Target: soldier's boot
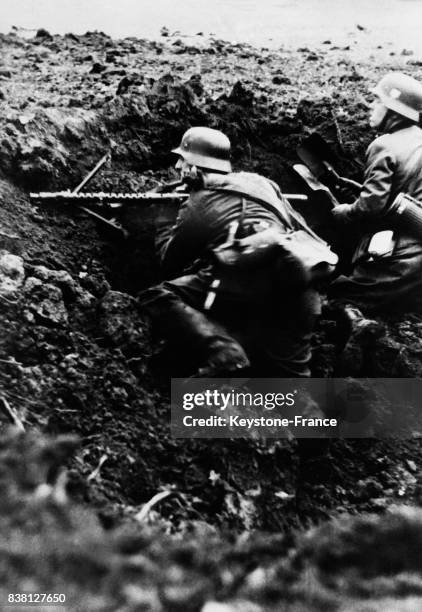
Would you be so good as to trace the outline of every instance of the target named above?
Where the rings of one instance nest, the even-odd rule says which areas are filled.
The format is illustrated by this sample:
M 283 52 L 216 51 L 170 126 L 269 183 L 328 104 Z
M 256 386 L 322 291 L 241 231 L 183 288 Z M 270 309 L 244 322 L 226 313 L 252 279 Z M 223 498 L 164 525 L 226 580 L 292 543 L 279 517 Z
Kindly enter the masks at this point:
M 199 368 L 195 376 L 206 377 L 222 376 L 229 373 L 235 373 L 245 369 L 250 366 L 249 360 L 244 350 L 238 342 L 227 335 L 219 337 L 216 336 L 209 341 L 206 352 L 206 364 Z
M 366 317 L 357 306 L 349 303 L 341 302 L 335 302 L 328 305 L 331 317 L 335 319 L 337 323 L 338 333 L 337 344 L 340 350 L 345 351 L 349 345 L 354 344 L 356 341 L 360 343 L 366 343 L 371 340 L 381 337 L 385 334 L 386 327 L 378 321 Z
M 154 325 L 159 327 L 160 335 L 164 336 L 176 347 L 195 355 L 199 368 L 196 375 L 206 377 L 210 377 L 240 370 L 249 367 L 250 362 L 242 346 L 233 338 L 229 335 L 223 326 L 211 320 L 202 312 L 186 304 L 179 296 L 164 288 L 158 287 L 143 293 L 140 297 L 141 306 L 150 316 Z

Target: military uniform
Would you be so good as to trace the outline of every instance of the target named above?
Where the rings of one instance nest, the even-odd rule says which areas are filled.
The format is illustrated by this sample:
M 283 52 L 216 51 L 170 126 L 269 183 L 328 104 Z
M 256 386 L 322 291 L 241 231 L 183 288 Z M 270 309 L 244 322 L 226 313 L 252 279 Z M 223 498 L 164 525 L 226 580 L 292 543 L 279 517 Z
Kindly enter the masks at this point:
M 389 207 L 399 192 L 404 192 L 422 201 L 422 130 L 408 120 L 395 114 L 389 120 L 385 133 L 372 142 L 367 151 L 367 160 L 364 184 L 359 198 L 342 212 L 343 222 L 356 225 L 360 230 L 362 235 L 353 258 L 353 271 L 349 277 L 341 276 L 333 283 L 330 292 L 331 296 L 340 298 L 357 305 L 367 311 L 415 311 L 422 312 L 422 241 L 410 233 L 398 229 L 394 230 L 395 247 L 392 253 L 373 260 L 368 257 L 368 248 L 371 238 L 376 232 L 386 229 L 394 229 L 391 219 L 385 216 Z
M 259 364 L 261 376 L 309 376 L 310 336 L 319 307 L 319 295 L 309 285 L 299 286 L 295 283 L 294 262 L 289 267 L 291 274 L 263 289 L 261 282 L 254 286 L 254 281 L 220 288 L 210 312 L 204 312 L 204 304 L 216 272 L 210 262 L 210 251 L 226 241 L 231 223 L 237 222 L 244 209 L 242 224 L 245 233 L 256 233 L 272 226 L 284 233 L 303 228 L 303 223 L 274 183 L 257 174 L 247 173 L 204 173 L 202 183 L 192 190 L 188 199 L 181 209 L 175 225 L 161 228 L 157 234 L 157 249 L 164 273 L 169 280 L 143 293 L 140 301 L 161 327 L 165 335 L 172 336 L 187 351 L 194 345 L 204 347 L 199 359 L 207 360 L 212 345 L 237 354 L 239 367 Z

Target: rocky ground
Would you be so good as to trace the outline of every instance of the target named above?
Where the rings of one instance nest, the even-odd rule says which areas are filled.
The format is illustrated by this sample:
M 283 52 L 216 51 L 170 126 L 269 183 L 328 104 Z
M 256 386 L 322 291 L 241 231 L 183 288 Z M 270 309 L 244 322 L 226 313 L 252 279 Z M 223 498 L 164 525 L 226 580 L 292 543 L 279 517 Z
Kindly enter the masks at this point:
M 72 189 L 112 145 L 112 161 L 94 180 L 89 190 L 140 191 L 175 177 L 169 152 L 188 126 L 203 124 L 224 130 L 233 139 L 235 167 L 261 172 L 279 182 L 286 192 L 303 190 L 290 168 L 299 140 L 316 129 L 326 137 L 340 156 L 339 169 L 359 179 L 365 147 L 372 137 L 366 126 L 365 90 L 388 68 L 397 67 L 422 78 L 422 62 L 405 54 L 392 56 L 380 48 L 370 58 L 325 44 L 320 49 L 270 50 L 199 37 L 186 41 L 166 33 L 158 42 L 130 39 L 115 41 L 100 33 L 54 36 L 42 31 L 28 41 L 14 34 L 1 37 L 3 63 L 0 72 L 0 317 L 1 321 L 0 366 L 2 422 L 1 455 L 1 595 L 18 590 L 68 592 L 68 610 L 186 610 L 212 612 L 275 610 L 416 610 L 421 604 L 422 447 L 419 438 L 403 441 L 336 441 L 325 456 L 299 464 L 296 442 L 247 440 L 177 441 L 170 436 L 168 390 L 165 377 L 153 368 L 155 347 L 133 296 L 158 278 L 151 246 L 153 229 L 148 223 L 126 240 L 101 227 L 78 210 L 61 206 L 38 207 L 29 202 L 28 191 Z M 325 319 L 315 336 L 314 376 L 421 377 L 422 321 L 412 316 L 386 320 L 386 335 L 361 338 L 340 355 L 335 321 Z M 25 426 L 25 434 L 5 430 L 11 412 Z M 163 500 L 147 504 L 159 492 Z

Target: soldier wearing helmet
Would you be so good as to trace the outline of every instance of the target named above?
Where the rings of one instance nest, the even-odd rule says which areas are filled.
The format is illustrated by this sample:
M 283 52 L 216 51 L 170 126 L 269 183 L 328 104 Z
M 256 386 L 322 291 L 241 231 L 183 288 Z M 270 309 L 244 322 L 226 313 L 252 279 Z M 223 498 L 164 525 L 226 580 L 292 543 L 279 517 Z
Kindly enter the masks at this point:
M 176 167 L 190 185 L 189 197 L 180 210 L 175 225 L 167 225 L 157 229 L 156 244 L 163 271 L 168 280 L 142 293 L 140 297 L 141 306 L 149 313 L 154 327 L 180 350 L 181 358 L 192 357 L 192 365 L 203 375 L 234 371 L 259 364 L 261 376 L 309 376 L 310 335 L 319 306 L 319 295 L 302 278 L 297 260 L 287 255 L 285 264 L 289 271 L 283 290 L 272 285 L 265 275 L 242 278 L 234 270 L 232 282 L 221 285 L 209 257 L 214 248 L 226 243 L 235 226 L 247 237 L 272 227 L 282 234 L 293 231 L 304 224 L 281 193 L 277 185 L 258 174 L 232 171 L 230 159 L 230 141 L 223 132 L 205 127 L 192 127 L 184 134 L 179 146 L 172 152 L 179 156 Z
M 372 105 L 368 124 L 380 134 L 368 147 L 364 185 L 358 198 L 353 204 L 342 204 L 335 207 L 333 211 L 336 222 L 353 226 L 361 236 L 353 260 L 353 268 L 350 277 L 341 276 L 332 284 L 332 295 L 348 301 L 367 311 L 422 311 L 422 241 L 410 228 L 402 229 L 391 214 L 390 208 L 397 195 L 402 192 L 422 201 L 422 131 L 419 126 L 420 115 L 422 111 L 422 85 L 412 77 L 395 71 L 384 76 L 373 90 L 376 97 Z M 372 256 L 370 244 L 374 235 L 383 230 L 393 230 L 392 238 L 380 255 Z
M 188 129 L 183 136 L 180 145 L 171 151 L 180 157 L 175 167 L 180 170 L 182 175 L 189 172 L 189 168 L 196 167 L 219 173 L 230 173 L 232 170 L 230 159 L 230 141 L 226 135 L 217 130 L 206 127 L 196 127 Z

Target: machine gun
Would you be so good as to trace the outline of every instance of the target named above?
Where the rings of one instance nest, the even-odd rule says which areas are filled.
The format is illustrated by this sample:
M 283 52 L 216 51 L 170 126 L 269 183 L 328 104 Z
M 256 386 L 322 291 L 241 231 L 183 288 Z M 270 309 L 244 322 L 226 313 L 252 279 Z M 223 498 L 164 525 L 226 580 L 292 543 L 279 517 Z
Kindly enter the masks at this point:
M 107 206 L 111 207 L 131 202 L 152 202 L 173 201 L 180 202 L 188 198 L 189 193 L 179 193 L 175 192 L 169 193 L 152 192 L 140 193 L 127 193 L 97 192 L 91 193 L 89 192 L 77 193 L 67 190 L 68 191 L 30 193 L 30 200 L 42 203 L 49 203 L 53 202 L 65 204 L 75 202 L 79 205 L 90 204 L 95 204 L 101 206 Z
M 95 167 L 73 191 L 69 190 L 54 192 L 29 193 L 30 201 L 36 204 L 50 204 L 75 205 L 90 216 L 123 234 L 124 238 L 129 235 L 128 227 L 135 228 L 140 227 L 148 219 L 163 219 L 176 218 L 177 209 L 172 212 L 168 211 L 168 205 L 179 205 L 189 197 L 189 193 L 185 191 L 176 191 L 185 185 L 181 180 L 159 186 L 156 190 L 143 193 L 82 192 L 82 190 L 101 168 L 111 158 L 108 152 L 98 163 Z M 284 194 L 289 201 L 306 201 L 308 196 L 300 194 Z M 152 211 L 148 205 L 153 205 Z
M 74 205 L 78 208 L 102 223 L 118 231 L 126 237 L 130 234 L 125 226 L 137 225 L 140 220 L 146 217 L 146 211 L 141 211 L 137 205 L 141 203 L 146 205 L 151 204 L 155 205 L 154 215 L 158 216 L 157 204 L 175 204 L 180 205 L 190 194 L 181 192 L 159 193 L 152 192 L 140 193 L 74 192 L 69 191 L 29 193 L 30 201 L 39 204 L 53 204 Z
M 129 220 L 122 219 L 122 210 L 127 211 L 132 208 L 131 204 L 138 204 L 139 202 L 156 204 L 165 202 L 166 204 L 170 202 L 179 204 L 188 197 L 187 193 L 173 191 L 183 183 L 178 181 L 165 185 L 161 185 L 156 192 L 138 193 L 130 193 L 82 192 L 82 190 L 111 158 L 111 150 L 99 160 L 95 166 L 75 189 L 56 192 L 29 193 L 30 201 L 36 204 L 53 204 L 76 205 L 78 209 L 122 234 L 125 238 L 130 234 L 124 225 L 129 225 Z
M 80 192 L 76 193 L 69 191 L 29 193 L 30 201 L 36 204 L 51 204 L 76 205 L 80 209 L 97 220 L 122 233 L 126 238 L 129 234 L 127 227 L 135 229 L 148 219 L 166 219 L 175 218 L 178 206 L 190 196 L 188 192 L 156 192 L 136 193 Z M 300 194 L 284 194 L 289 201 L 306 201 L 308 196 Z M 178 205 L 173 215 L 168 209 L 168 205 Z M 154 206 L 152 211 L 149 205 Z

